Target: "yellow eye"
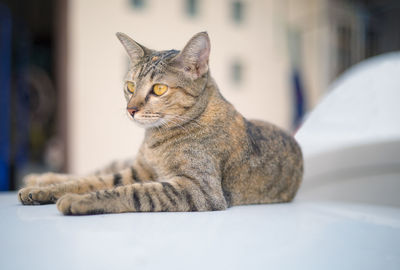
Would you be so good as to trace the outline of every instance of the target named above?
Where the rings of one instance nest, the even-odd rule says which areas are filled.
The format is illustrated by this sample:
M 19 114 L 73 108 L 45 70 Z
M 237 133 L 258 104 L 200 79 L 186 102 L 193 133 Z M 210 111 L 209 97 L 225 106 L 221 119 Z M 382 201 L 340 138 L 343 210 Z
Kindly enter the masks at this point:
M 163 94 L 168 90 L 168 86 L 167 85 L 159 84 L 155 84 L 153 87 L 153 92 L 157 95 L 159 96 Z
M 135 91 L 135 84 L 132 82 L 128 81 L 127 83 L 127 87 L 128 93 L 129 91 L 132 95 Z

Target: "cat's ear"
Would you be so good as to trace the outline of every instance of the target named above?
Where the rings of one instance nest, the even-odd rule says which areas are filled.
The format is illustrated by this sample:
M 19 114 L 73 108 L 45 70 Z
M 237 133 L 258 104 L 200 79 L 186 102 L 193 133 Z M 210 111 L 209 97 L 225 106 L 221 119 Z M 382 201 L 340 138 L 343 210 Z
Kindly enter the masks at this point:
M 208 70 L 209 57 L 210 51 L 210 40 L 207 32 L 200 32 L 191 38 L 182 51 L 175 57 L 174 62 L 175 65 L 183 69 L 183 71 L 189 75 L 194 79 L 198 78 L 205 74 Z
M 150 54 L 151 50 L 150 50 L 136 42 L 128 36 L 126 34 L 118 32 L 116 35 L 126 50 L 131 61 L 134 63 L 146 55 Z

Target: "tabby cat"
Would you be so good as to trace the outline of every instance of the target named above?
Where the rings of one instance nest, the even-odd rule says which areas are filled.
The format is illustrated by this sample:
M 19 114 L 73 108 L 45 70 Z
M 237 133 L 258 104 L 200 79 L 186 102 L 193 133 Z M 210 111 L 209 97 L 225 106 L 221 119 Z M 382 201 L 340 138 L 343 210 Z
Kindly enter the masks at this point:
M 25 179 L 26 187 L 21 189 L 18 194 L 20 201 L 25 205 L 55 203 L 60 212 L 67 215 L 78 215 L 127 212 L 180 211 L 206 211 L 221 210 L 237 205 L 288 202 L 293 199 L 301 181 L 303 172 L 303 163 L 301 149 L 293 138 L 272 124 L 255 120 L 246 120 L 221 94 L 209 70 L 210 41 L 207 32 L 201 32 L 192 37 L 182 51 L 173 50 L 157 51 L 146 48 L 122 33 L 116 34 L 128 53 L 131 65 L 125 81 L 124 94 L 127 101 L 127 112 L 134 121 L 145 128 L 145 139 L 135 159 L 122 162 L 116 162 L 92 175 L 79 177 L 69 175 L 48 173 L 41 175 L 28 175 Z

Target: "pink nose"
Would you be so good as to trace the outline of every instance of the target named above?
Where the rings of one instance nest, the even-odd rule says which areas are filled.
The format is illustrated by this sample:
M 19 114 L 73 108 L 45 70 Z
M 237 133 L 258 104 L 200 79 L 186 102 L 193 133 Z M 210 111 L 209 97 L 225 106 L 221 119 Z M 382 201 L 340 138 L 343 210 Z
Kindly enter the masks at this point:
M 128 107 L 127 110 L 129 114 L 133 117 L 134 117 L 134 115 L 138 110 L 138 108 L 136 107 Z

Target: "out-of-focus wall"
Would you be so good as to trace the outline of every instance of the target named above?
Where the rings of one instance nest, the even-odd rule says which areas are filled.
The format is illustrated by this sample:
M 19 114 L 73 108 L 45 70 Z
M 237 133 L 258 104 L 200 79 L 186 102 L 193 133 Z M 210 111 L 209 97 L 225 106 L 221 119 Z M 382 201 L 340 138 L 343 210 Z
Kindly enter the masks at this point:
M 144 131 L 129 120 L 125 112 L 126 105 L 122 92 L 124 74 L 127 68 L 127 56 L 115 36 L 115 32 L 124 32 L 140 43 L 150 48 L 157 49 L 182 48 L 193 34 L 207 29 L 212 43 L 210 64 L 212 73 L 225 97 L 235 105 L 237 109 L 247 117 L 267 120 L 285 128 L 289 127 L 291 110 L 290 106 L 291 98 L 288 83 L 288 69 L 287 50 L 282 22 L 278 13 L 280 7 L 277 1 L 244 1 L 242 22 L 235 22 L 232 17 L 232 1 L 199 1 L 198 15 L 191 17 L 185 10 L 185 1 L 165 1 L 161 0 L 145 1 L 143 8 L 134 8 L 128 0 L 101 1 L 97 0 L 70 0 L 68 10 L 68 110 L 68 140 L 70 173 L 86 173 L 114 159 L 132 156 L 136 153 L 144 135 Z M 239 60 L 243 67 L 242 81 L 236 83 L 231 77 L 231 65 Z

